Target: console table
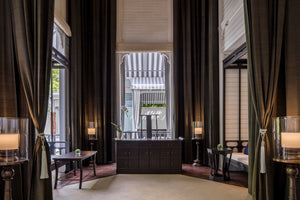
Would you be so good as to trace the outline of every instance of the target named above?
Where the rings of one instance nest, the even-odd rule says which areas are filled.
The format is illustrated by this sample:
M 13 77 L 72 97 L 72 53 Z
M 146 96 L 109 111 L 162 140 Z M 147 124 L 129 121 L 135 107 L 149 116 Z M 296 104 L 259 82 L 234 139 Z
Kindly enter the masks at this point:
M 218 180 L 221 178 L 223 178 L 223 180 L 230 180 L 230 175 L 229 170 L 232 154 L 232 149 L 224 148 L 220 149 L 214 148 L 207 148 L 208 156 L 210 164 L 210 169 L 211 167 L 210 174 L 210 179 L 214 180 Z M 222 166 L 223 164 L 222 171 L 222 175 L 218 174 L 219 166 L 219 156 L 222 155 L 223 157 L 223 161 Z
M 163 140 L 151 139 L 143 139 L 121 140 L 115 139 L 116 147 L 116 151 L 117 173 L 129 173 L 133 174 L 142 173 L 164 173 L 168 174 L 173 173 L 181 173 L 182 169 L 182 158 L 181 156 L 182 152 L 181 143 L 182 141 L 178 139 L 167 139 Z
M 77 162 L 79 162 L 80 170 L 80 178 L 79 189 L 83 188 L 82 187 L 82 161 L 88 158 L 93 157 L 93 166 L 94 176 L 96 176 L 95 163 L 96 159 L 96 155 L 97 151 L 82 151 L 81 150 L 80 155 L 78 155 L 74 152 L 70 152 L 66 154 L 59 156 L 53 157 L 53 161 L 54 159 L 56 173 L 55 174 L 55 180 L 54 189 L 58 188 L 57 187 L 58 175 L 58 163 L 61 162 L 71 161 L 75 162 L 74 169 L 74 174 L 76 177 Z

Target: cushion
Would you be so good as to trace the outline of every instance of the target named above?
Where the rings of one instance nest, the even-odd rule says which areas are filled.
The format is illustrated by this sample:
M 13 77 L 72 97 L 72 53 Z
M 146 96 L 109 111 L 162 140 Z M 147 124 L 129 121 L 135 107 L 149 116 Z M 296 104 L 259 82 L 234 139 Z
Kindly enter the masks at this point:
M 244 154 L 248 155 L 248 143 L 244 151 Z

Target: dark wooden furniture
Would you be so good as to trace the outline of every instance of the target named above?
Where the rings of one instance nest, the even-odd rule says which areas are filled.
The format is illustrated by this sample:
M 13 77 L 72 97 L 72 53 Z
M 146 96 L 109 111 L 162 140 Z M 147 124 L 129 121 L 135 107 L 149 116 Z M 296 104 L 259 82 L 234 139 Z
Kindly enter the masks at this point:
M 55 182 L 54 189 L 58 188 L 57 187 L 58 175 L 58 167 L 60 162 L 65 162 L 69 161 L 70 162 L 74 162 L 74 176 L 76 176 L 77 164 L 77 162 L 79 162 L 80 170 L 80 178 L 79 189 L 83 188 L 82 187 L 82 161 L 88 158 L 93 157 L 93 166 L 94 176 L 96 176 L 95 164 L 96 156 L 97 151 L 81 151 L 80 155 L 76 155 L 76 153 L 74 152 L 70 152 L 66 154 L 59 156 L 53 157 L 54 162 L 55 166 L 56 173 L 55 174 Z
M 116 144 L 116 149 L 117 173 L 130 173 L 134 174 L 139 173 L 164 173 L 168 174 L 173 173 L 181 173 L 182 167 L 182 160 L 181 156 L 182 152 L 181 144 L 181 140 L 177 139 L 168 140 L 143 139 L 139 140 L 115 140 Z
M 208 156 L 211 169 L 210 172 L 210 179 L 213 180 L 218 180 L 221 178 L 223 178 L 223 180 L 230 180 L 230 174 L 229 170 L 231 159 L 232 153 L 232 149 L 222 148 L 223 149 L 211 148 L 207 148 Z M 223 157 L 222 170 L 222 175 L 218 174 L 219 166 L 220 155 L 224 156 Z

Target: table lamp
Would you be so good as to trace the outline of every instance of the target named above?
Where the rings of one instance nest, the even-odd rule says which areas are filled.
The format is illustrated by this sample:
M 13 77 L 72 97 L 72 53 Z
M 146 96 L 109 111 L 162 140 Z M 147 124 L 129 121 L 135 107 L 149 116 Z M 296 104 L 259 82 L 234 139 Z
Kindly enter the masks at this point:
M 20 138 L 20 134 L 18 133 L 0 133 L 0 161 L 3 162 L 10 162 L 15 161 L 19 158 L 16 155 L 17 151 L 19 148 Z
M 193 165 L 196 166 L 200 166 L 201 164 L 200 157 L 199 159 L 200 149 L 200 140 L 203 139 L 203 126 L 201 121 L 194 121 L 193 124 L 193 137 L 192 139 L 196 141 L 197 149 L 197 155 L 195 160 L 194 161 Z
M 88 130 L 87 128 L 88 132 L 88 137 L 90 141 L 91 147 L 91 152 L 93 149 L 94 141 L 97 140 L 97 136 L 96 131 L 95 122 L 89 122 L 88 125 Z
M 1 176 L 5 183 L 4 196 L 4 200 L 12 200 L 12 187 L 11 183 L 13 179 L 15 173 L 13 167 L 13 166 L 22 164 L 28 160 L 28 119 L 24 118 L 16 118 L 0 117 L 0 166 L 3 167 L 1 172 Z
M 295 179 L 298 172 L 297 165 L 300 164 L 300 116 L 286 116 L 284 117 L 277 117 L 273 118 L 273 126 L 274 148 L 274 155 L 273 160 L 277 162 L 286 163 L 287 165 L 286 169 L 286 173 L 289 179 L 289 190 L 288 192 L 289 200 L 297 200 L 296 193 L 296 184 Z
M 193 126 L 194 133 L 194 137 L 197 138 L 201 139 L 203 136 L 203 131 L 202 122 L 198 121 L 194 121 Z

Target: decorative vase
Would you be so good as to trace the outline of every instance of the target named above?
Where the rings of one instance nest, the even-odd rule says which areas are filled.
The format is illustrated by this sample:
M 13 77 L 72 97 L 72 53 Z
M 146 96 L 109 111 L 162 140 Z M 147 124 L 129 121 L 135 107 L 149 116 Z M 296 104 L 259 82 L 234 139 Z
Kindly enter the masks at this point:
M 117 131 L 117 139 L 121 140 L 122 138 L 122 131 Z

